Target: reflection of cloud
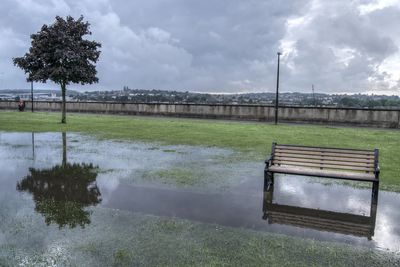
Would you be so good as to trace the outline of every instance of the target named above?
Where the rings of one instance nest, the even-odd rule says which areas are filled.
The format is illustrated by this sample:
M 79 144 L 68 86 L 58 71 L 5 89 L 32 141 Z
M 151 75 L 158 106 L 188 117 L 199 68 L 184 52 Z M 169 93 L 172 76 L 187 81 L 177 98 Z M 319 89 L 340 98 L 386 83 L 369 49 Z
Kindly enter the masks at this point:
M 369 214 L 370 194 L 367 194 L 366 191 L 360 191 L 352 192 L 356 190 L 351 187 L 345 186 L 338 184 L 333 180 L 324 178 L 311 178 L 302 176 L 288 175 L 278 175 L 275 180 L 278 185 L 276 189 L 280 190 L 277 194 L 277 199 L 282 200 L 288 204 L 311 208 L 330 210 L 335 211 L 348 212 L 358 214 Z M 328 181 L 329 181 L 329 185 L 321 184 Z
M 364 215 L 368 216 L 369 214 L 369 210 L 364 209 L 370 204 L 370 202 L 366 202 L 359 198 L 358 194 L 352 195 L 354 194 L 349 193 L 348 198 L 347 196 L 347 201 L 346 205 L 354 210 L 355 210 L 362 215 Z
M 399 252 L 400 250 L 400 211 L 398 208 L 400 201 L 400 194 L 391 192 L 380 192 L 378 204 L 376 233 L 377 233 L 374 239 L 377 243 L 378 247 L 386 249 L 387 248 Z
M 114 172 L 109 172 L 111 173 L 103 173 L 99 174 L 97 180 L 97 184 L 100 189 L 102 193 L 102 203 L 107 205 L 109 198 L 112 194 L 117 188 L 120 183 L 119 179 L 116 176 Z
M 278 198 L 293 205 L 304 207 L 309 207 L 320 208 L 319 202 L 315 201 L 315 196 L 313 196 L 313 192 L 309 192 L 312 190 L 312 184 L 308 182 L 308 179 L 303 176 L 289 175 L 276 175 L 275 183 L 279 182 L 278 183 L 278 187 L 279 193 L 276 194 Z M 283 195 L 280 198 L 279 195 Z M 323 195 L 319 195 L 320 198 Z
M 326 182 L 326 178 L 316 178 L 311 181 L 310 178 L 299 176 L 277 175 L 275 179 L 274 196 L 274 202 L 281 204 L 318 209 L 368 216 L 370 215 L 371 193 L 371 189 L 360 189 L 335 183 L 335 180 L 329 186 L 321 183 Z M 372 241 L 375 246 L 393 251 L 400 251 L 400 212 L 398 209 L 398 203 L 400 203 L 400 194 L 380 191 L 379 196 L 375 234 Z M 354 239 L 355 243 L 363 244 L 361 239 Z
M 296 192 L 298 188 L 296 188 L 295 183 L 279 182 L 279 187 L 282 192 L 292 193 L 290 194 L 292 194 Z M 278 179 L 280 180 L 285 179 L 287 178 L 282 175 L 275 175 L 276 180 Z M 301 192 L 296 193 L 299 194 L 301 194 Z
M 393 229 L 393 223 L 399 223 L 397 222 L 392 222 L 388 216 L 384 213 L 380 215 L 382 216 L 378 216 L 378 221 L 376 229 L 376 233 L 380 233 L 374 237 L 377 243 L 378 247 L 385 248 L 390 247 L 395 250 L 399 251 L 400 248 L 399 245 L 398 235 L 394 235 L 393 233 L 395 229 Z
M 0 231 L 0 244 L 3 244 L 4 243 L 6 238 L 3 232 Z

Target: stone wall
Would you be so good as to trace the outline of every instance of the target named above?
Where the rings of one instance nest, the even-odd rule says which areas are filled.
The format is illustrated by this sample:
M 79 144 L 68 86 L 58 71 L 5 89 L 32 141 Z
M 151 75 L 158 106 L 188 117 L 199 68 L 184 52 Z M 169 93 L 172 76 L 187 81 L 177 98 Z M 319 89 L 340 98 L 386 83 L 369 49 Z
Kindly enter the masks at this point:
M 263 105 L 232 105 L 188 104 L 145 103 L 127 103 L 105 102 L 67 102 L 67 112 L 74 112 L 117 114 L 138 115 L 152 115 L 197 118 L 226 119 L 261 121 L 270 122 L 274 120 L 274 107 Z M 360 126 L 391 128 L 400 128 L 400 110 L 378 109 L 332 108 L 322 107 L 294 107 L 287 106 L 279 108 L 279 122 L 313 123 L 339 125 Z M 61 107 L 61 102 L 44 101 L 34 102 L 34 109 L 42 111 L 60 111 Z M 11 101 L 0 101 L 0 109 L 17 110 L 17 102 Z M 26 109 L 30 111 L 31 105 L 30 101 L 26 101 Z

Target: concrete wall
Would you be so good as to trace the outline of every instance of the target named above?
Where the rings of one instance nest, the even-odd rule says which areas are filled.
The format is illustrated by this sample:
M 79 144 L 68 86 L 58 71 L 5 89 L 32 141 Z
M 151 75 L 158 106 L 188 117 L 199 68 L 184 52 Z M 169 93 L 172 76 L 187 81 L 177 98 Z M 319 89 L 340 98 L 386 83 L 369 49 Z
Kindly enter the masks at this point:
M 119 114 L 142 115 L 156 115 L 180 117 L 205 118 L 245 120 L 262 121 L 274 121 L 274 107 L 262 105 L 232 105 L 186 104 L 144 103 L 125 103 L 103 102 L 67 102 L 67 112 L 74 112 L 96 113 Z M 346 108 L 292 107 L 279 107 L 279 121 L 284 122 L 311 123 L 349 125 L 391 128 L 400 128 L 400 110 L 378 109 L 373 110 L 365 109 Z M 60 111 L 61 107 L 61 102 L 40 101 L 41 102 L 34 102 L 34 109 L 42 111 Z M 0 101 L 0 109 L 17 110 L 17 102 L 11 101 Z M 28 100 L 26 103 L 26 109 L 30 110 L 31 104 Z

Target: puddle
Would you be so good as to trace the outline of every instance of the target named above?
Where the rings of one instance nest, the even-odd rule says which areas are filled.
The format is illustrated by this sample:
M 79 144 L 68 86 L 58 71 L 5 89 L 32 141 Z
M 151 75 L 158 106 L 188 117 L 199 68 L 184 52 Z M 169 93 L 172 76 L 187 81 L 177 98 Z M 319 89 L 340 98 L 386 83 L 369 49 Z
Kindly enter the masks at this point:
M 262 162 L 243 161 L 232 151 L 225 149 L 185 146 L 165 146 L 158 144 L 112 141 L 99 141 L 91 136 L 69 133 L 16 133 L 0 132 L 0 228 L 0 245 L 9 245 L 7 239 L 20 229 L 28 227 L 42 230 L 33 233 L 24 240 L 26 246 L 38 246 L 37 242 L 46 244 L 46 229 L 66 235 L 78 231 L 89 233 L 91 225 L 101 223 L 92 214 L 99 210 L 111 208 L 141 214 L 188 219 L 192 221 L 271 232 L 319 240 L 340 242 L 396 252 L 400 252 L 400 208 L 400 194 L 380 191 L 377 207 L 371 204 L 371 190 L 354 188 L 346 185 L 333 183 L 322 184 L 311 178 L 277 175 L 271 192 L 264 192 Z M 28 225 L 18 224 L 20 218 L 25 218 Z M 118 224 L 109 227 L 118 229 Z

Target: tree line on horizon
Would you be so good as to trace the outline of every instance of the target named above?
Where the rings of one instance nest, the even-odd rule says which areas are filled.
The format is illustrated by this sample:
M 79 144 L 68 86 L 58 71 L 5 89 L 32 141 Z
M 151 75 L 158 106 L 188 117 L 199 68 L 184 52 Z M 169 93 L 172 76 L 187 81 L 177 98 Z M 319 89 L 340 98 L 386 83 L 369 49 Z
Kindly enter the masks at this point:
M 123 90 L 103 91 L 94 91 L 77 94 L 73 97 L 79 101 L 105 101 L 128 102 L 143 102 L 172 103 L 219 104 L 275 104 L 275 93 L 248 93 L 226 94 L 221 94 L 199 93 L 187 91 L 178 91 L 160 90 L 154 89 L 150 90 L 140 89 L 134 89 L 124 86 Z M 352 95 L 330 94 L 317 93 L 319 94 L 305 93 L 296 93 L 280 93 L 280 104 L 285 105 L 312 106 L 328 106 L 343 107 L 366 108 L 400 108 L 400 96 L 372 95 L 360 94 Z

